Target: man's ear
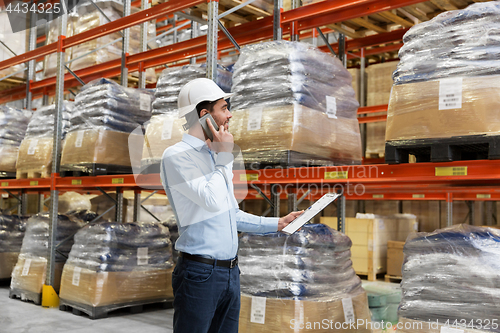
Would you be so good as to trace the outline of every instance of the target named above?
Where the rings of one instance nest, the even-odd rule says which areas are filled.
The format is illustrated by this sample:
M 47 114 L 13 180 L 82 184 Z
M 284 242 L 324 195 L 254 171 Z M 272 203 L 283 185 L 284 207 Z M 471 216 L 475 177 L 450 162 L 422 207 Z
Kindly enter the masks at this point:
M 200 118 L 204 116 L 205 114 L 209 113 L 207 109 L 202 109 L 200 112 L 200 117 L 199 115 Z

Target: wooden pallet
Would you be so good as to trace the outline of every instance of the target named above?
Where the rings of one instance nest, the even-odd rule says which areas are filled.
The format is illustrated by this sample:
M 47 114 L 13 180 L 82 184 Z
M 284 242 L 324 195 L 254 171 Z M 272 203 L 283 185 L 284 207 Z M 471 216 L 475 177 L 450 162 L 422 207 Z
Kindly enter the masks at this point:
M 384 275 L 384 273 L 378 273 L 376 274 L 372 272 L 368 273 L 362 272 L 356 272 L 356 273 L 361 279 L 371 281 L 377 281 L 378 279 L 382 279 L 382 278 Z
M 402 278 L 401 276 L 385 275 L 384 279 L 386 283 L 387 282 L 401 282 Z
M 60 299 L 59 309 L 62 311 L 69 311 L 78 316 L 84 315 L 88 315 L 90 319 L 98 319 L 107 318 L 110 313 L 119 310 L 126 310 L 132 314 L 144 312 L 144 306 L 153 306 L 160 307 L 164 309 L 168 309 L 173 307 L 173 300 L 157 299 L 138 301 L 119 304 L 114 304 L 107 306 L 96 307 L 71 301 Z
M 411 155 L 415 156 L 417 163 L 422 162 L 444 162 L 470 160 L 493 159 L 500 159 L 500 136 L 484 135 L 475 135 L 471 136 L 459 136 L 450 138 L 424 139 L 393 141 L 386 142 L 385 149 L 385 161 L 389 164 L 393 164 L 408 163 Z
M 19 299 L 25 302 L 32 302 L 36 305 L 41 305 L 42 298 L 42 294 L 29 291 L 21 290 L 22 289 L 11 288 L 9 291 L 9 298 L 14 299 Z
M 62 165 L 60 169 L 60 173 L 61 177 L 75 177 L 90 176 L 109 175 L 130 174 L 134 173 L 131 166 L 125 166 L 105 164 L 91 163 L 82 163 L 84 164 L 70 165 Z
M 45 170 L 35 169 L 29 169 L 25 170 L 17 170 L 16 173 L 16 179 L 23 179 L 42 178 L 50 178 L 51 174 L 50 170 L 46 169 Z

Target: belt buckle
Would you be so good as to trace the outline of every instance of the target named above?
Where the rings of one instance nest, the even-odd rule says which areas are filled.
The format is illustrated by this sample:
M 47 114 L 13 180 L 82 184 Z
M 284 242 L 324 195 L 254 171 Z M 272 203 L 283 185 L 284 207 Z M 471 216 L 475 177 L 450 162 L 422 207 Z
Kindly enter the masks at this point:
M 236 256 L 235 258 L 231 260 L 230 264 L 230 268 L 233 268 L 237 266 L 238 262 L 238 258 Z

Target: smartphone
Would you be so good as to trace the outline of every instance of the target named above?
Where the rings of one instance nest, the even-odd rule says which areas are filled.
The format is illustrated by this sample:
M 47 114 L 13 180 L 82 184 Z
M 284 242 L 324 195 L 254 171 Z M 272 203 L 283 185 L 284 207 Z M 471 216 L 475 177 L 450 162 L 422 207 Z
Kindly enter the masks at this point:
M 209 112 L 199 119 L 199 121 L 205 133 L 210 140 L 213 141 L 213 134 L 209 127 L 208 126 L 206 119 L 210 119 L 210 120 L 216 131 L 220 130 L 219 129 L 219 128 L 215 121 Z

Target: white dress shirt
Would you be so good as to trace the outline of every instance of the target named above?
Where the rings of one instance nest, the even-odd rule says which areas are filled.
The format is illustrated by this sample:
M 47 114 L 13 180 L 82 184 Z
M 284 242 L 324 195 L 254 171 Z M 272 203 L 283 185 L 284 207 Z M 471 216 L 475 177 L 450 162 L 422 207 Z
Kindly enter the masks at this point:
M 279 218 L 270 218 L 260 217 L 240 211 L 234 195 L 232 167 L 233 163 L 233 154 L 224 152 L 216 154 L 210 150 L 204 141 L 188 134 L 184 134 L 182 141 L 166 149 L 162 157 L 160 173 L 163 185 L 179 224 L 179 236 L 175 246 L 176 250 L 195 255 L 207 256 L 220 260 L 232 259 L 236 256 L 238 248 L 238 231 L 247 232 L 263 233 L 276 232 Z

